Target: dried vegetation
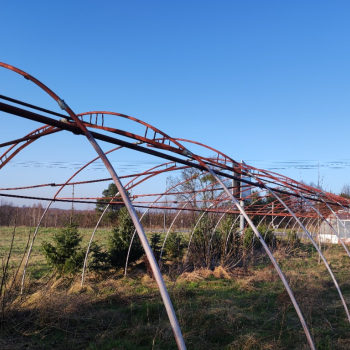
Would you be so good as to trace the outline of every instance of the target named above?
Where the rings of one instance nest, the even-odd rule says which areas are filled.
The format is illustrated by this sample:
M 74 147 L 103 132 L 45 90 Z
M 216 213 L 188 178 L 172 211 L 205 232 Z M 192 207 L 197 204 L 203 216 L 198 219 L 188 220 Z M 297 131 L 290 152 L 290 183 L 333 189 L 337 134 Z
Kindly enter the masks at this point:
M 21 258 L 14 246 L 11 256 L 3 254 L 2 263 L 2 273 L 0 349 L 89 349 L 176 349 L 173 334 L 153 278 L 147 274 L 142 260 L 131 269 L 128 277 L 124 277 L 122 271 L 108 272 L 102 275 L 88 274 L 84 287 L 80 288 L 80 276 L 60 277 L 48 273 L 43 262 L 38 258 L 36 266 L 32 266 L 31 277 L 27 280 L 24 294 L 20 296 Z M 244 266 L 229 269 L 219 266 L 212 270 L 204 268 L 184 272 L 178 276 L 166 275 L 165 280 L 179 320 L 188 349 L 307 349 L 308 345 L 298 318 L 277 274 L 263 252 L 257 248 L 253 255 L 246 259 Z M 318 263 L 318 255 L 309 245 L 302 243 L 292 247 L 280 240 L 274 253 L 287 277 L 314 337 L 317 349 L 350 349 L 350 327 L 338 295 L 324 266 Z M 349 306 L 350 300 L 350 286 L 349 275 L 350 259 L 339 246 L 326 246 L 324 253 L 331 264 Z M 27 240 L 20 239 L 24 247 Z M 12 242 L 9 230 L 8 242 Z

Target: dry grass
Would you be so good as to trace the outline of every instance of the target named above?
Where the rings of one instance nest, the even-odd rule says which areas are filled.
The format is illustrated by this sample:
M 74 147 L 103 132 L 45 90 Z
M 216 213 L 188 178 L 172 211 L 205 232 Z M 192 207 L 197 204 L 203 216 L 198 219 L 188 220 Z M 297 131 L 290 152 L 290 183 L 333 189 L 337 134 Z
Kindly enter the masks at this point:
M 73 278 L 57 278 L 48 274 L 39 259 L 32 261 L 32 277 L 28 279 L 24 296 L 18 296 L 19 273 L 12 292 L 8 295 L 5 307 L 1 315 L 0 349 L 84 349 L 88 350 L 121 349 L 176 349 L 176 345 L 155 281 L 137 267 L 125 279 L 121 273 L 110 274 L 103 277 L 88 274 L 84 287 L 80 288 L 80 275 Z M 175 280 L 165 278 L 185 339 L 188 349 L 308 349 L 307 342 L 298 318 L 276 272 L 264 254 L 258 252 L 245 268 L 239 268 L 229 271 L 219 266 L 214 271 L 202 269 L 184 273 Z M 318 264 L 318 256 L 308 245 L 292 252 L 280 249 L 275 252 L 275 256 L 287 277 L 303 312 L 315 340 L 318 349 L 350 349 L 350 327 L 336 291 L 324 266 Z M 325 256 L 330 262 L 346 299 L 350 306 L 350 285 L 349 276 L 350 260 L 339 247 L 330 246 L 325 249 Z M 17 267 L 20 260 L 14 252 L 12 270 Z M 25 240 L 18 235 L 17 243 L 23 248 Z M 35 270 L 43 269 L 44 273 L 40 274 Z

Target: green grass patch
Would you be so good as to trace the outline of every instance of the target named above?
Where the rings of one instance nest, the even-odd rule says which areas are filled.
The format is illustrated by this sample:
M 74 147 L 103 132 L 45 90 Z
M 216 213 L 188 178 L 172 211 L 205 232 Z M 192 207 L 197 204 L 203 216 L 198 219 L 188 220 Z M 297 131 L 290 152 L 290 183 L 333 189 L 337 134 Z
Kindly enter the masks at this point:
M 101 276 L 88 275 L 84 289 L 79 288 L 79 276 L 62 279 L 54 279 L 40 249 L 42 239 L 49 240 L 57 230 L 43 228 L 38 233 L 28 271 L 28 288 L 24 297 L 18 298 L 18 288 L 7 299 L 0 318 L 0 349 L 100 349 L 173 349 L 177 348 L 164 306 L 160 298 L 156 283 L 139 268 L 130 269 L 130 276 L 125 279 L 120 272 Z M 199 270 L 184 273 L 175 280 L 165 277 L 166 282 L 188 349 L 308 349 L 307 341 L 297 315 L 286 291 L 271 263 L 264 253 L 257 250 L 255 256 L 247 262 L 247 267 L 227 271 L 225 279 L 217 271 Z M 318 264 L 318 253 L 309 245 L 302 243 L 299 248 L 289 253 L 278 247 L 274 254 L 289 282 L 314 338 L 317 349 L 350 349 L 350 326 L 336 290 L 323 263 Z M 346 301 L 350 307 L 350 259 L 341 247 L 333 245 L 323 245 L 322 249 L 334 272 Z M 29 228 L 16 228 L 14 247 L 10 261 L 14 268 L 20 263 L 28 240 Z M 1 239 L 0 253 L 5 257 L 12 238 L 12 228 L 0 228 Z M 97 243 L 105 246 L 109 233 L 106 229 L 96 232 Z M 80 230 L 85 245 L 89 241 L 92 230 Z

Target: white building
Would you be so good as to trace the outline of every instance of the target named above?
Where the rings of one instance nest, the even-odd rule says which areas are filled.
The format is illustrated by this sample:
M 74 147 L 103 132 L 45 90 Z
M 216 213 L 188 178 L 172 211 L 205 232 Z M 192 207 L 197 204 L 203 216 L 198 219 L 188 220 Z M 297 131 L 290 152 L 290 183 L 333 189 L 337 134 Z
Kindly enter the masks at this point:
M 350 213 L 343 210 L 336 212 L 337 217 L 332 214 L 326 219 L 331 225 L 341 239 L 346 243 L 350 243 Z M 328 243 L 333 243 L 335 244 L 340 243 L 337 236 L 327 223 L 323 222 L 320 227 L 320 233 L 319 238 L 321 242 Z

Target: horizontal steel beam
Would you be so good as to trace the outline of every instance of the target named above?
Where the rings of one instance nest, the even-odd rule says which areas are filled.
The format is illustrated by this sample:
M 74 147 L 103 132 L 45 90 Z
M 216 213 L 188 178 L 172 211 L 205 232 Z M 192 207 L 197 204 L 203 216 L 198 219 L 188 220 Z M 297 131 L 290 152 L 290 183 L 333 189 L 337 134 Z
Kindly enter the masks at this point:
M 138 151 L 144 153 L 185 165 L 198 169 L 202 171 L 207 171 L 207 168 L 197 163 L 195 163 L 189 160 L 183 159 L 157 151 L 153 149 L 142 147 L 136 144 L 118 139 L 89 130 L 90 134 L 96 139 Z M 60 129 L 69 131 L 77 135 L 83 135 L 83 133 L 77 126 L 63 122 L 20 108 L 0 102 L 0 111 L 18 116 L 41 123 L 51 125 L 60 128 Z M 216 174 L 231 179 L 237 180 L 238 182 L 248 184 L 255 187 L 265 189 L 265 185 L 240 178 L 224 172 L 216 171 Z M 294 197 L 301 198 L 299 194 L 292 193 L 275 188 L 274 191 L 283 194 Z M 303 196 L 313 201 L 322 202 L 320 199 L 316 199 L 312 197 Z M 341 206 L 339 203 L 327 202 L 329 205 Z M 229 170 L 233 170 L 233 168 Z
M 49 114 L 58 116 L 62 118 L 71 119 L 70 116 L 69 116 L 59 113 L 34 105 L 18 100 L 2 95 L 0 95 L 0 99 L 6 100 L 10 102 L 11 102 L 24 106 L 37 110 L 44 112 Z

